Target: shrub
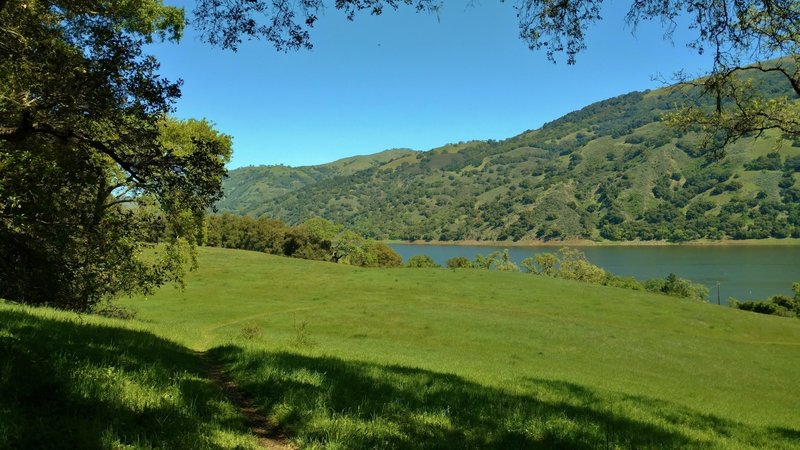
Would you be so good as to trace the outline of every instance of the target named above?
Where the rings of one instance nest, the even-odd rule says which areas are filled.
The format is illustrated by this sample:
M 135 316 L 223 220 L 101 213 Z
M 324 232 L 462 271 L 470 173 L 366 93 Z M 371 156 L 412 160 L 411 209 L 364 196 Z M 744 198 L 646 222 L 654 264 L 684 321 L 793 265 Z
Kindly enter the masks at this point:
M 698 283 L 694 283 L 689 280 L 677 277 L 674 273 L 670 273 L 665 279 L 655 279 L 647 280 L 642 284 L 647 291 L 660 293 L 671 296 L 706 301 L 709 293 L 708 288 L 703 285 Z
M 740 302 L 734 299 L 730 299 L 729 303 L 731 307 L 763 314 L 774 315 L 786 317 L 796 317 L 800 318 L 800 283 L 793 283 L 792 288 L 795 297 L 790 297 L 783 295 L 775 295 L 764 301 Z
M 452 258 L 451 258 L 446 261 L 446 266 L 449 268 L 473 268 L 472 264 L 466 257 L 462 256 L 457 256 Z
M 557 274 L 559 278 L 569 279 L 598 284 L 602 284 L 606 277 L 605 271 L 601 268 L 590 263 L 582 252 L 578 250 L 566 248 L 562 248 L 559 252 L 560 256 L 560 262 Z
M 427 255 L 415 255 L 410 257 L 405 267 L 412 268 L 430 268 L 441 267 L 433 261 L 432 258 Z
M 535 256 L 524 259 L 521 264 L 527 270 L 531 273 L 539 275 L 551 276 L 555 276 L 555 267 L 558 262 L 558 257 L 552 253 L 540 253 Z

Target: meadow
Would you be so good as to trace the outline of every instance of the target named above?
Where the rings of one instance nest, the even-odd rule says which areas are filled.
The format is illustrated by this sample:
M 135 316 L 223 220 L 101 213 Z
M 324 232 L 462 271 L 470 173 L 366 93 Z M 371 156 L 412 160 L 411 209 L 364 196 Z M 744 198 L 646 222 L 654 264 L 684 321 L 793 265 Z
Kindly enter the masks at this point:
M 257 448 L 242 414 L 208 376 L 209 366 L 221 367 L 256 407 L 287 433 L 296 448 L 800 448 L 800 390 L 800 322 L 659 295 L 514 273 L 466 269 L 372 269 L 279 257 L 252 252 L 209 248 L 200 250 L 200 270 L 190 275 L 186 289 L 164 288 L 151 298 L 130 298 L 120 303 L 138 313 L 134 320 L 122 321 L 0 304 L 0 447 L 163 448 Z

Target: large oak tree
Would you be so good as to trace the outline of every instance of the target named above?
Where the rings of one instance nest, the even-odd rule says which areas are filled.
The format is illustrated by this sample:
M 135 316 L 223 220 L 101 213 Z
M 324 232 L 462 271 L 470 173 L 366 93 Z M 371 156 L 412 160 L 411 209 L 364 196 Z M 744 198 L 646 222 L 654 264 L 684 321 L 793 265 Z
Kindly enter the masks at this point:
M 183 11 L 152 0 L 0 0 L 0 298 L 32 304 L 44 304 L 75 310 L 86 311 L 102 299 L 125 293 L 146 292 L 165 282 L 180 281 L 202 229 L 202 215 L 219 198 L 225 163 L 230 155 L 230 138 L 214 131 L 206 121 L 182 122 L 167 118 L 181 85 L 159 77 L 157 60 L 144 54 L 141 47 L 155 38 L 178 40 L 184 24 Z M 163 237 L 164 245 L 143 252 L 145 239 L 155 236 Z

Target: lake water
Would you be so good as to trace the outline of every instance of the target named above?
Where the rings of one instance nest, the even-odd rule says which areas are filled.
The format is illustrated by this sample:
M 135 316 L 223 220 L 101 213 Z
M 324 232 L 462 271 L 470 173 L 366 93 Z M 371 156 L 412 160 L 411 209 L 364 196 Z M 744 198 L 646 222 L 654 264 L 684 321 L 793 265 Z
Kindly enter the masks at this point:
M 711 301 L 716 303 L 718 282 L 722 303 L 726 303 L 728 296 L 743 300 L 765 299 L 774 294 L 792 295 L 791 286 L 793 282 L 800 282 L 800 246 L 663 246 L 573 247 L 584 252 L 590 262 L 612 273 L 623 276 L 632 276 L 640 280 L 650 278 L 663 278 L 672 272 L 680 277 L 704 284 L 709 288 Z M 416 254 L 426 254 L 439 264 L 444 265 L 447 259 L 457 256 L 464 256 L 471 260 L 478 254 L 488 254 L 494 251 L 501 251 L 506 247 L 439 245 L 390 244 L 405 260 Z M 556 252 L 559 247 L 513 247 L 508 249 L 512 260 L 518 264 L 525 258 L 544 252 Z

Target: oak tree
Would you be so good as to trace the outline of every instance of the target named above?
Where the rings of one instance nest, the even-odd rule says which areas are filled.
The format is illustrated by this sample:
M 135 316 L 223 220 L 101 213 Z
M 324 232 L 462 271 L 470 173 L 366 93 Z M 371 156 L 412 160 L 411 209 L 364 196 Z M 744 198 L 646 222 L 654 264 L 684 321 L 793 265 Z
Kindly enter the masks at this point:
M 180 281 L 191 258 L 191 246 L 202 238 L 202 214 L 219 198 L 225 163 L 230 155 L 230 138 L 218 133 L 205 121 L 176 121 L 167 116 L 180 92 L 180 82 L 166 80 L 157 74 L 158 62 L 143 52 L 143 45 L 155 39 L 178 40 L 184 24 L 183 11 L 154 0 L 133 1 L 99 0 L 0 0 L 0 256 L 0 299 L 85 311 L 102 299 L 126 293 L 147 292 L 165 282 Z M 163 245 L 147 250 L 144 242 L 156 235 L 164 240 Z

